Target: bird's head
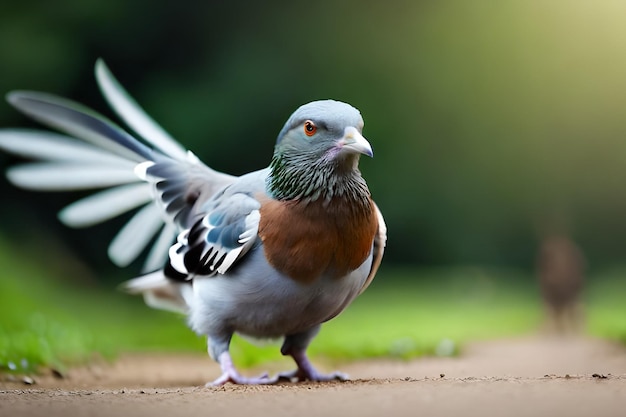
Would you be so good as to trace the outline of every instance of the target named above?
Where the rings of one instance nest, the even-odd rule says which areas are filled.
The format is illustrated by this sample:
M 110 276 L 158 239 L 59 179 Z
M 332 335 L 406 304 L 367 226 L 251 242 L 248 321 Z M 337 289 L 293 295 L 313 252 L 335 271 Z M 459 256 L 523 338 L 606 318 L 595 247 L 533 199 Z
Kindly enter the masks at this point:
M 358 110 L 348 104 L 332 100 L 321 100 L 312 102 L 299 107 L 288 120 L 278 136 L 271 166 L 271 172 L 268 181 L 268 190 L 275 199 L 305 199 L 314 200 L 320 197 L 328 199 L 346 192 L 345 187 L 351 188 L 354 181 L 363 182 L 358 169 L 358 162 L 361 154 L 373 156 L 371 145 L 362 135 L 363 120 Z

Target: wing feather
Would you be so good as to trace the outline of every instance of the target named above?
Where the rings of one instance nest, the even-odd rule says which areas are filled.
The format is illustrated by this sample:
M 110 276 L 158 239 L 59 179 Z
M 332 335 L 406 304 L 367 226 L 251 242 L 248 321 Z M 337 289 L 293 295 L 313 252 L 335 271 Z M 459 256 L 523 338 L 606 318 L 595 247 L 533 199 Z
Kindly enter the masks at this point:
M 374 202 L 374 208 L 375 208 L 378 220 L 378 230 L 374 240 L 372 258 L 373 256 L 370 272 L 360 292 L 361 293 L 366 290 L 374 278 L 382 261 L 387 239 L 387 228 L 381 212 Z
M 71 135 L 89 142 L 99 147 L 112 152 L 127 159 L 138 162 L 151 158 L 152 151 L 111 121 L 88 108 L 70 100 L 46 93 L 23 91 L 15 91 L 8 94 L 7 99 L 12 105 L 28 116 L 42 123 Z
M 163 225 L 163 221 L 160 215 L 159 207 L 154 204 L 148 204 L 136 213 L 119 232 L 111 242 L 108 251 L 109 257 L 119 266 L 126 266 L 136 259 L 142 251 Z
M 72 227 L 87 227 L 97 224 L 115 217 L 151 201 L 152 197 L 150 191 L 150 186 L 145 183 L 139 183 L 115 187 L 117 188 L 108 189 L 81 199 L 65 207 L 59 214 L 61 221 L 65 224 Z
M 39 162 L 18 165 L 7 170 L 7 177 L 12 183 L 26 189 L 44 191 L 70 191 L 108 187 L 126 183 L 137 182 L 137 178 L 133 171 L 123 167 L 91 164 L 85 163 L 48 163 Z
M 152 245 L 142 269 L 143 273 L 154 271 L 161 268 L 166 264 L 168 256 L 168 250 L 175 240 L 178 229 L 175 224 L 169 222 L 164 224 L 162 229 L 154 244 Z
M 119 156 L 106 152 L 102 149 L 87 143 L 71 137 L 51 132 L 26 129 L 3 129 L 0 133 L 0 149 L 22 157 L 52 161 L 92 162 L 104 165 L 127 167 L 134 165 L 134 162 Z
M 103 60 L 99 59 L 96 64 L 96 77 L 102 93 L 112 108 L 121 119 L 140 136 L 167 155 L 177 160 L 185 160 L 187 155 L 187 151 L 147 114 L 119 83 L 109 70 Z
M 260 203 L 255 199 L 244 193 L 233 192 L 228 188 L 203 205 L 204 215 L 190 228 L 180 234 L 175 245 L 170 250 L 170 266 L 176 272 L 172 278 L 179 279 L 181 274 L 185 279 L 191 279 L 196 275 L 205 275 L 224 274 L 250 249 L 256 240 L 260 216 Z

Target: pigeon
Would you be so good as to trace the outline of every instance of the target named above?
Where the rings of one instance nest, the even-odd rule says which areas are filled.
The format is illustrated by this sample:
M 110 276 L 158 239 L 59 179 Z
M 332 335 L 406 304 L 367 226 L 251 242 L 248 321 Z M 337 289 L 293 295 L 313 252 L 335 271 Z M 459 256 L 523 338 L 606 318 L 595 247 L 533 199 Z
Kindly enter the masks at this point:
M 143 110 L 114 77 L 101 58 L 95 64 L 96 79 L 104 97 L 129 131 L 81 104 L 46 93 L 17 90 L 6 95 L 8 102 L 23 114 L 57 131 L 0 128 L 0 149 L 34 161 L 8 168 L 7 177 L 15 186 L 38 191 L 97 190 L 59 211 L 59 220 L 71 227 L 88 227 L 134 210 L 134 214 L 109 244 L 108 255 L 121 268 L 147 254 L 141 275 L 122 284 L 125 291 L 142 295 L 149 306 L 185 314 L 190 329 L 207 338 L 208 354 L 220 365 L 222 374 L 210 384 L 271 384 L 280 381 L 327 381 L 348 379 L 342 372 L 321 373 L 313 366 L 305 351 L 320 329 L 321 324 L 337 316 L 370 285 L 381 263 L 387 237 L 386 224 L 357 166 L 361 155 L 373 157 L 372 147 L 362 134 L 363 120 L 359 111 L 347 103 L 331 100 L 312 101 L 297 108 L 279 132 L 268 168 L 237 176 L 214 171 L 176 141 Z M 236 367 L 228 350 L 234 333 L 253 339 L 282 339 L 281 354 L 293 357 L 297 369 L 276 375 L 244 376 Z

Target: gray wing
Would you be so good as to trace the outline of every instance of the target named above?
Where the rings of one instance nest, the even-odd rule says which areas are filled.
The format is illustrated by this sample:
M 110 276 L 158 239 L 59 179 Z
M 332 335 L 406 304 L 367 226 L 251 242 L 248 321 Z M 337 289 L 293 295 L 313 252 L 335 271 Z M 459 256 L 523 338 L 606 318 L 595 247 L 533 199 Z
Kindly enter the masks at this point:
M 0 149 L 38 161 L 12 167 L 7 174 L 10 181 L 23 188 L 45 191 L 58 191 L 96 189 L 102 190 L 65 207 L 59 214 L 61 220 L 71 227 L 85 227 L 102 222 L 128 211 L 137 210 L 135 214 L 119 232 L 109 246 L 109 255 L 113 262 L 121 266 L 127 265 L 135 259 L 153 242 L 144 267 L 145 272 L 162 266 L 167 258 L 167 250 L 181 229 L 187 227 L 186 221 L 197 204 L 207 200 L 213 193 L 234 181 L 234 177 L 214 171 L 202 163 L 173 139 L 141 109 L 112 76 L 102 61 L 98 61 L 96 68 L 97 80 L 105 97 L 114 109 L 143 142 L 101 115 L 77 103 L 52 95 L 34 92 L 13 92 L 7 97 L 10 103 L 26 115 L 67 135 L 41 131 L 14 129 L 0 129 Z
M 222 190 L 201 206 L 202 213 L 190 228 L 185 230 L 178 236 L 177 242 L 169 251 L 169 263 L 165 270 L 165 274 L 172 279 L 189 280 L 197 275 L 208 276 L 225 273 L 240 259 L 244 256 L 257 240 L 261 204 L 254 198 L 250 187 L 246 186 L 250 178 L 263 178 L 263 170 L 241 178 L 238 182 Z
M 378 220 L 378 230 L 373 242 L 372 257 L 373 257 L 370 272 L 360 292 L 361 293 L 366 290 L 374 278 L 380 265 L 381 264 L 387 239 L 387 228 L 381 212 L 378 207 L 374 204 Z

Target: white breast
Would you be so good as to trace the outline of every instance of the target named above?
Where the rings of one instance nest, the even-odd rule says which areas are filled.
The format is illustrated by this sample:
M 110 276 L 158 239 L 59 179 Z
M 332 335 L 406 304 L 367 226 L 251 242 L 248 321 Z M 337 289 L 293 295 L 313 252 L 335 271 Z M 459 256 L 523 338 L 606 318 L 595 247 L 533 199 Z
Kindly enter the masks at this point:
M 225 274 L 212 277 L 195 278 L 193 284 L 194 292 L 193 299 L 188 301 L 190 305 L 189 323 L 192 329 L 199 334 L 210 335 L 228 328 L 245 335 L 260 338 L 274 338 L 303 331 L 332 318 L 338 314 L 357 296 L 367 277 L 371 264 L 371 256 L 355 271 L 348 276 L 338 279 L 321 277 L 312 284 L 304 285 L 278 273 L 265 260 L 262 248 L 258 247 L 250 252 L 246 261 Z

